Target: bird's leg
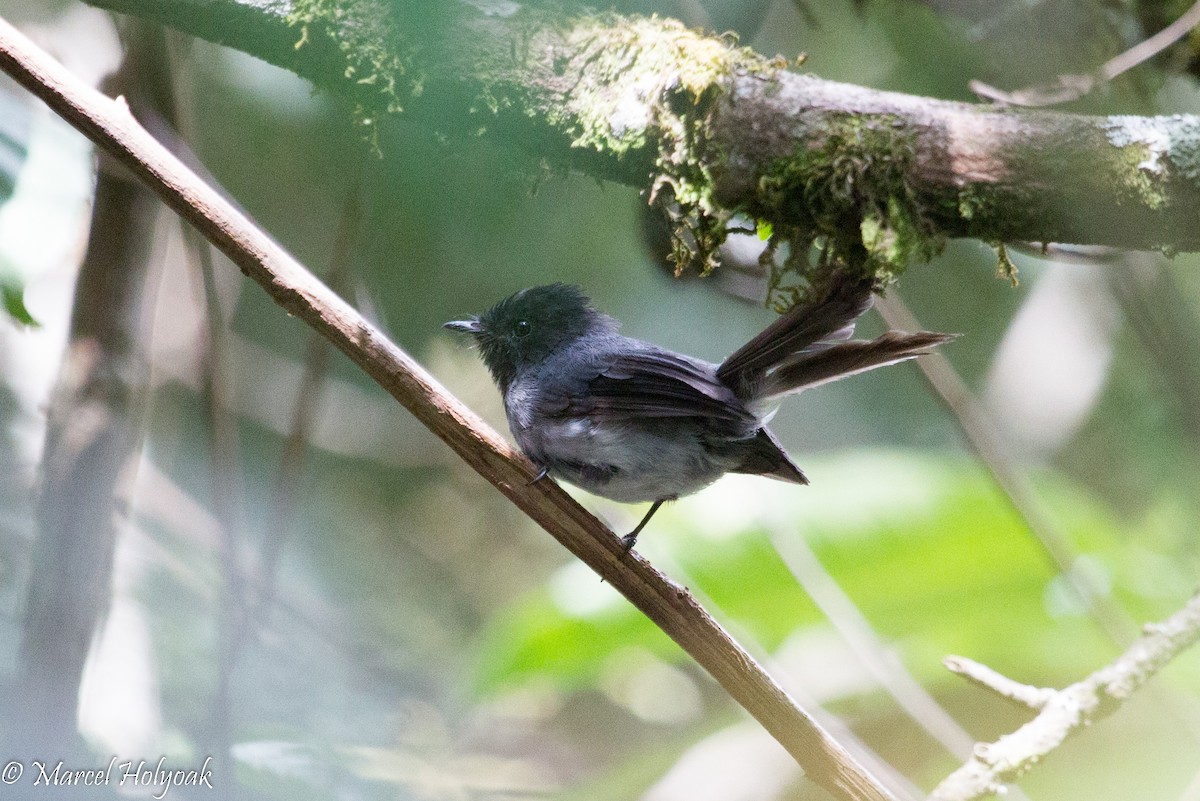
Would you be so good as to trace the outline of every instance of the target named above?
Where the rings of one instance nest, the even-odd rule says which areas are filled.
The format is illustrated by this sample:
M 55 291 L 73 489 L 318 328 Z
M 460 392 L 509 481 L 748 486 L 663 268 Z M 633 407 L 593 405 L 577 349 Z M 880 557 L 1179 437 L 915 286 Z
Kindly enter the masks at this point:
M 630 552 L 634 546 L 639 534 L 647 524 L 662 504 L 668 499 L 664 498 L 655 501 L 641 521 L 632 532 L 622 537 L 622 542 L 626 553 Z
M 532 479 L 528 482 L 526 486 L 530 486 L 537 483 L 547 477 L 549 472 L 549 467 L 542 467 L 539 473 Z

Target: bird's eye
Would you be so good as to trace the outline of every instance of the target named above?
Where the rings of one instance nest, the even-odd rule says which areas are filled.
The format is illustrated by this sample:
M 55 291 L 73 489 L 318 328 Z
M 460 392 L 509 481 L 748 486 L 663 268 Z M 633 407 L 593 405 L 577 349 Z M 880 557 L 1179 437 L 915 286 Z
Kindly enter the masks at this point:
M 531 332 L 532 328 L 531 324 L 526 320 L 518 320 L 514 326 L 514 332 L 516 336 L 522 338 L 526 336 Z

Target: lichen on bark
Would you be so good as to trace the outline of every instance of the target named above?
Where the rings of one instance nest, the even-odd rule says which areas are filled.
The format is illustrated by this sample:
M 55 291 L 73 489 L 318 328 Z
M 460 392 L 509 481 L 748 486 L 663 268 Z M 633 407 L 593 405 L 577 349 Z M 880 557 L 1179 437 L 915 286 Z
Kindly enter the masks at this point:
M 611 153 L 620 158 L 632 150 L 650 147 L 656 152 L 648 199 L 661 205 L 670 221 L 673 260 L 678 273 L 692 265 L 705 275 L 716 266 L 717 252 L 733 212 L 713 201 L 712 164 L 722 156 L 708 137 L 709 115 L 737 73 L 771 74 L 787 66 L 781 58 L 769 59 L 739 45 L 732 35 L 718 39 L 668 18 L 600 14 L 577 19 L 563 38 L 561 70 L 570 77 L 572 87 L 562 107 L 549 111 L 550 122 L 563 126 L 572 136 L 573 146 Z
M 391 6 L 377 0 L 294 0 L 286 21 L 297 29 L 296 49 L 303 48 L 313 36 L 327 37 L 335 44 L 343 59 L 343 79 L 351 88 L 346 94 L 357 98 L 356 120 L 374 132 L 378 112 L 395 113 L 402 111 L 407 98 L 421 94 L 424 75 L 414 67 L 416 46 L 394 23 Z

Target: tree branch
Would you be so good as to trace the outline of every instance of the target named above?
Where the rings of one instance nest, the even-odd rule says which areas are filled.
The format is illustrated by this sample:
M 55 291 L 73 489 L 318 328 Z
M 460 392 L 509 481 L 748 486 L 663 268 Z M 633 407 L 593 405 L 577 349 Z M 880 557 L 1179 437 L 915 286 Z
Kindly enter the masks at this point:
M 666 20 L 566 12 L 528 3 L 444 0 L 438 4 L 348 0 L 89 0 L 96 6 L 152 18 L 197 36 L 243 49 L 359 103 L 370 120 L 398 110 L 446 133 L 478 132 L 594 175 L 672 196 L 683 208 L 675 232 L 693 234 L 698 244 L 689 255 L 706 257 L 735 212 L 771 223 L 777 239 L 803 244 L 822 236 L 841 255 L 888 274 L 936 253 L 947 237 L 971 236 L 990 241 L 1067 242 L 1144 249 L 1200 250 L 1200 116 L 1100 117 L 990 107 L 876 91 L 785 71 L 783 63 Z
M 1040 712 L 1034 719 L 1016 731 L 992 743 L 976 745 L 974 757 L 941 783 L 929 797 L 929 801 L 971 801 L 1004 792 L 1003 783 L 1014 781 L 1058 747 L 1069 736 L 1117 710 L 1129 697 L 1178 654 L 1200 640 L 1200 597 L 1198 593 L 1179 611 L 1162 623 L 1146 625 L 1142 636 L 1113 662 L 1084 679 L 1061 690 L 1036 688 L 1011 680 L 984 666 L 962 657 L 948 657 L 946 667 L 1001 696 Z
M 141 128 L 121 99 L 113 101 L 85 86 L 5 21 L 0 20 L 0 67 L 98 145 L 128 167 L 177 212 L 269 292 L 278 304 L 325 336 L 487 480 L 626 597 L 708 671 L 745 708 L 787 749 L 812 779 L 844 801 L 886 801 L 891 795 L 815 722 L 690 595 L 635 554 L 626 554 L 619 538 L 551 481 L 530 482 L 538 473 L 525 458 L 444 389 L 425 370 L 344 302 Z

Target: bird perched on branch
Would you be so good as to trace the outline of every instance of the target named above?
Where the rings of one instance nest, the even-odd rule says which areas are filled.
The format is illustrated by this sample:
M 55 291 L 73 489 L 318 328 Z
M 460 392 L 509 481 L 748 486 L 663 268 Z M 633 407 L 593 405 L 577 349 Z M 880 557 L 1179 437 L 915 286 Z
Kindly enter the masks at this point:
M 946 334 L 888 332 L 871 341 L 851 340 L 855 322 L 872 304 L 873 280 L 837 273 L 821 298 L 794 306 L 718 366 L 619 334 L 617 320 L 596 310 L 578 287 L 558 283 L 521 290 L 477 317 L 445 323 L 445 328 L 470 334 L 477 343 L 484 362 L 501 391 L 510 428 L 521 450 L 546 474 L 569 482 L 598 495 L 622 502 L 653 502 L 636 528 L 622 539 L 628 551 L 662 503 L 696 492 L 729 472 L 760 475 L 798 484 L 809 483 L 766 426 L 783 396 L 922 354 L 954 337 Z

